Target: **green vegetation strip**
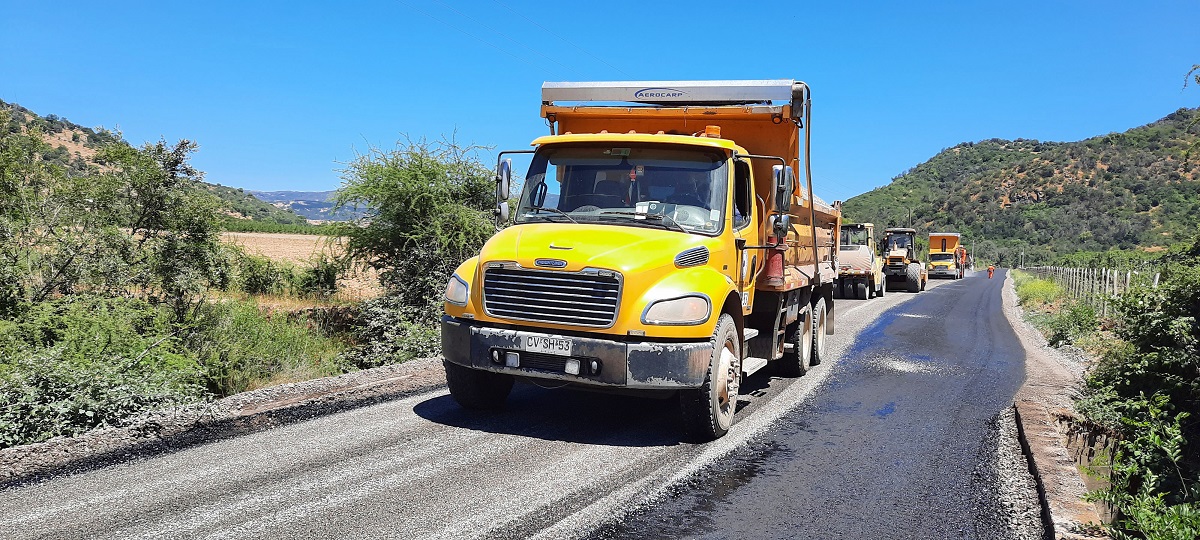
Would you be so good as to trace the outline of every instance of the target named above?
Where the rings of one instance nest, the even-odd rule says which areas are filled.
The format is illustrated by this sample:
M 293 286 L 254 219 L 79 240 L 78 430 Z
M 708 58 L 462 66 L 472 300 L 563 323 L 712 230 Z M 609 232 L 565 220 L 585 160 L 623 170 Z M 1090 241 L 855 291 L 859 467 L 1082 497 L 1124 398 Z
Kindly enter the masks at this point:
M 1109 488 L 1090 493 L 1090 498 L 1110 504 L 1119 514 L 1109 531 L 1115 538 L 1200 538 L 1200 425 L 1194 411 L 1200 410 L 1200 259 L 1200 238 L 1188 245 L 1178 246 L 1160 259 L 1163 278 L 1158 287 L 1139 286 L 1114 298 L 1115 316 L 1099 319 L 1094 310 L 1069 298 L 1057 284 L 1017 272 L 1015 278 L 1018 300 L 1053 345 L 1078 345 L 1097 359 L 1088 373 L 1076 409 L 1093 429 L 1107 430 L 1118 435 Z

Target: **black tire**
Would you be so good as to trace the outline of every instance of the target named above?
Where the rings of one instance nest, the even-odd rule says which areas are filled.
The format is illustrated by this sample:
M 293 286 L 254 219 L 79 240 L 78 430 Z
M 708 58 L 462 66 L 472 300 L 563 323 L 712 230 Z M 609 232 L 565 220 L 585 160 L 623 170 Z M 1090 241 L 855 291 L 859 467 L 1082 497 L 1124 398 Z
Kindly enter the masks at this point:
M 883 297 L 886 291 L 886 278 L 882 283 L 878 285 L 875 296 L 879 298 Z
M 833 294 L 835 298 L 844 298 L 843 289 L 845 283 L 844 280 L 839 278 L 840 279 L 836 280 L 833 288 Z
M 447 385 L 452 396 L 462 407 L 474 410 L 491 410 L 501 408 L 506 400 L 514 383 L 513 377 L 509 375 L 468 368 L 448 361 L 443 361 L 446 374 Z
M 823 361 L 826 356 L 826 339 L 827 315 L 825 298 L 820 298 L 812 309 L 813 310 L 812 325 L 812 348 L 810 364 L 814 366 L 818 365 Z
M 708 370 L 703 385 L 699 388 L 681 390 L 679 394 L 684 429 L 690 437 L 705 441 L 713 440 L 725 435 L 733 424 L 741 375 L 741 346 L 733 319 L 729 314 L 721 314 L 711 339 L 712 350 Z
M 790 351 L 785 350 L 783 357 L 776 361 L 776 373 L 783 377 L 801 377 L 811 368 L 811 345 L 812 337 L 811 306 L 806 304 L 799 314 L 797 322 L 789 326 L 786 338 L 792 346 Z
M 867 283 L 865 280 L 857 280 L 855 283 L 855 298 L 864 300 L 869 298 Z
M 923 289 L 923 285 L 921 282 L 921 269 L 919 263 L 910 263 L 906 269 L 906 283 L 908 292 L 913 293 L 919 292 Z

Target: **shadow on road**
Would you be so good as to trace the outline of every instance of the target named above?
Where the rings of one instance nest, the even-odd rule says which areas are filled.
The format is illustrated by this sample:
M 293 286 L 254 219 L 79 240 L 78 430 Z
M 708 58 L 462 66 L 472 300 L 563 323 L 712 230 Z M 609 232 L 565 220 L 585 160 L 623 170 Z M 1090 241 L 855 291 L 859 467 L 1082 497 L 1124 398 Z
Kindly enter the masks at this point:
M 679 402 L 675 396 L 659 399 L 608 394 L 569 389 L 548 389 L 526 384 L 516 384 L 503 410 L 496 411 L 475 411 L 463 409 L 449 394 L 434 397 L 417 404 L 413 410 L 418 416 L 435 423 L 479 431 L 585 444 L 636 447 L 669 446 L 691 442 L 682 431 Z M 743 391 L 752 395 L 760 393 L 770 386 L 770 378 L 756 375 L 743 382 Z M 747 404 L 744 397 L 738 404 L 739 411 Z

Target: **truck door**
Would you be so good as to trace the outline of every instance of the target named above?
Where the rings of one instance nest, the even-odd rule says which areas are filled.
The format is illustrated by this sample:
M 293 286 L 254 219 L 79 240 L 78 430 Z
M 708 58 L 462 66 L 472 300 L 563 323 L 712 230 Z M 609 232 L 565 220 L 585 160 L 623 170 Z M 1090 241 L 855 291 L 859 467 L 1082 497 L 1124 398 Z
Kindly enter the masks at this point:
M 748 162 L 740 160 L 734 160 L 734 185 L 732 201 L 733 211 L 733 231 L 735 239 L 743 240 L 746 245 L 757 245 L 761 243 L 759 232 L 761 228 L 761 212 L 754 195 L 751 168 Z M 732 276 L 740 289 L 743 314 L 749 313 L 753 304 L 755 278 L 762 263 L 762 256 L 759 250 L 738 251 L 738 268 Z

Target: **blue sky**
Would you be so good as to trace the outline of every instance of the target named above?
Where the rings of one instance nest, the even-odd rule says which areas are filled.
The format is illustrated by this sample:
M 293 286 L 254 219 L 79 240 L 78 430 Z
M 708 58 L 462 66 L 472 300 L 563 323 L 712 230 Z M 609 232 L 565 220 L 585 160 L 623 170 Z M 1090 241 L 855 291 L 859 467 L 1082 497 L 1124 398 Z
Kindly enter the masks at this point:
M 1182 89 L 1185 72 L 1200 61 L 1200 2 L 831 2 L 824 5 L 801 2 L 554 2 L 411 0 L 360 2 L 37 2 L 0 0 L 0 99 L 87 125 L 119 129 L 130 142 L 188 138 L 201 144 L 192 162 L 213 182 L 259 190 L 326 190 L 338 186 L 340 165 L 371 146 L 390 147 L 404 137 L 436 139 L 453 133 L 460 143 L 519 149 L 548 130 L 537 112 L 543 80 L 656 80 L 797 78 L 811 84 L 814 98 L 813 165 L 816 192 L 827 200 L 844 199 L 879 186 L 951 145 L 995 137 L 1069 141 L 1143 125 L 1182 107 L 1200 107 L 1200 88 Z

